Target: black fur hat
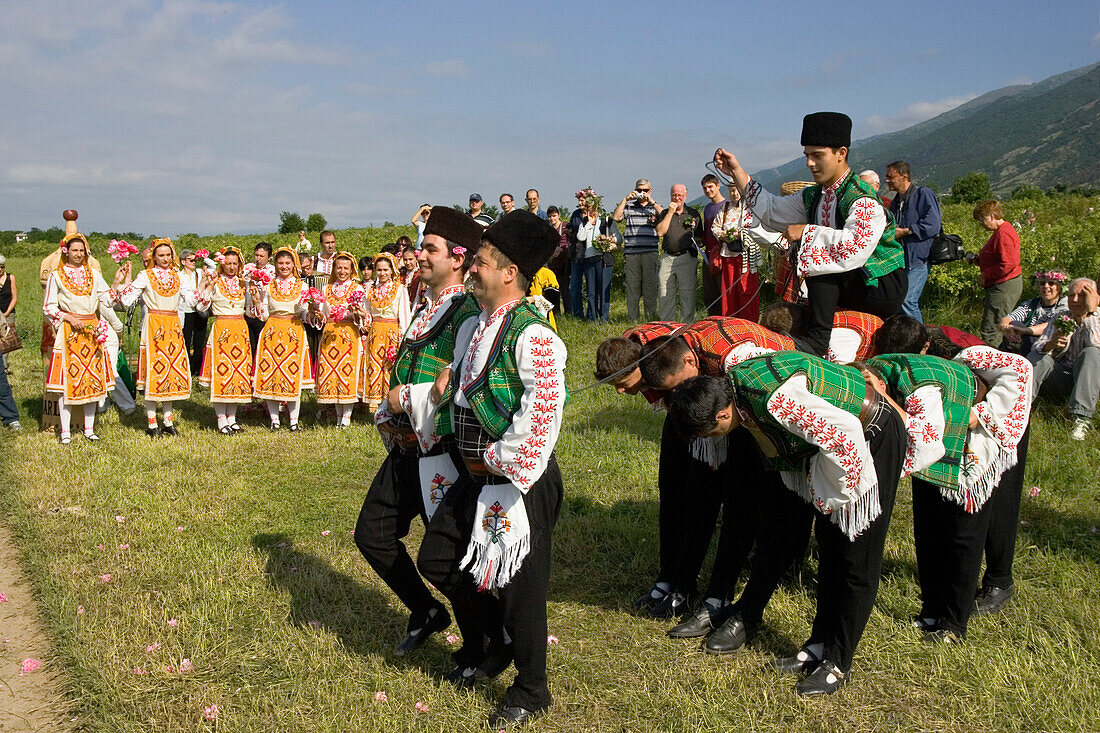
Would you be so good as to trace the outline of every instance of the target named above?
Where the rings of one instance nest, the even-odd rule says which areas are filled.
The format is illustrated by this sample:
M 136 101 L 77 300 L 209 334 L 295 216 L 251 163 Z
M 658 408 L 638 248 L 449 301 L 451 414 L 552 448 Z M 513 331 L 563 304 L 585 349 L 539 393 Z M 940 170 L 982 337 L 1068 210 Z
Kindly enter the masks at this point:
M 851 119 L 843 113 L 831 112 L 820 112 L 809 114 L 804 117 L 800 144 L 804 146 L 820 146 L 836 148 L 843 147 L 850 148 L 852 123 Z
M 436 235 L 465 248 L 471 252 L 475 251 L 479 246 L 484 228 L 470 216 L 448 206 L 440 205 L 432 208 L 425 226 L 424 235 Z

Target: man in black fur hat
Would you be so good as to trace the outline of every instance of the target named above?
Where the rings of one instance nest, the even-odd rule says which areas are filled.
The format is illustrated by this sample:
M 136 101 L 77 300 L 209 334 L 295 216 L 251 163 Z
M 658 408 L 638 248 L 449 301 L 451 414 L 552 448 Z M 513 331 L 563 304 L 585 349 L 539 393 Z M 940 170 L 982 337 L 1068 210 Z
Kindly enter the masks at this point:
M 525 298 L 530 281 L 558 246 L 561 237 L 549 224 L 528 211 L 512 211 L 487 228 L 469 274 L 472 288 L 483 309 L 479 317 L 466 322 L 458 332 L 455 372 L 446 371 L 431 391 L 419 386 L 389 397 L 392 411 L 409 413 L 414 426 L 435 424 L 435 410 L 448 407 L 457 448 L 470 476 L 454 485 L 441 502 L 422 542 L 418 562 L 421 573 L 449 598 L 464 640 L 448 680 L 463 686 L 500 675 L 513 660 L 518 673 L 498 708 L 488 718 L 493 728 L 522 723 L 543 713 L 552 703 L 546 679 L 546 602 L 551 556 L 551 532 L 560 511 L 563 484 L 553 451 L 559 434 L 566 395 L 564 372 L 568 352 L 541 312 Z
M 848 165 L 852 121 L 847 115 L 834 112 L 817 112 L 804 117 L 801 140 L 807 165 L 815 182 L 797 195 L 778 197 L 764 190 L 758 182 L 752 180 L 732 153 L 720 148 L 713 155 L 716 167 L 731 176 L 742 193 L 746 205 L 764 226 L 783 232 L 791 245 L 792 273 L 804 279 L 809 310 L 807 335 L 798 341 L 801 349 L 822 357 L 828 349 L 834 313 L 838 306 L 889 318 L 899 310 L 908 288 L 903 247 L 894 237 L 895 223 L 872 188 L 853 174 Z
M 421 579 L 402 541 L 409 531 L 411 522 L 419 514 L 427 526 L 447 490 L 458 480 L 461 463 L 456 454 L 452 435 L 441 435 L 430 425 L 418 432 L 404 416 L 392 414 L 384 402 L 374 417 L 389 453 L 370 486 L 356 525 L 354 539 L 369 564 L 411 611 L 405 637 L 394 650 L 395 656 L 404 656 L 421 646 L 434 633 L 449 627 L 450 617 L 442 603 L 434 598 Z M 390 387 L 399 392 L 424 383 L 429 389 L 441 371 L 453 361 L 457 327 L 481 312 L 477 302 L 465 293 L 463 280 L 479 245 L 483 229 L 480 224 L 464 213 L 441 205 L 432 209 L 425 226 L 422 247 L 417 256 L 421 281 L 426 286 L 425 295 L 417 307 L 403 337 L 391 375 Z

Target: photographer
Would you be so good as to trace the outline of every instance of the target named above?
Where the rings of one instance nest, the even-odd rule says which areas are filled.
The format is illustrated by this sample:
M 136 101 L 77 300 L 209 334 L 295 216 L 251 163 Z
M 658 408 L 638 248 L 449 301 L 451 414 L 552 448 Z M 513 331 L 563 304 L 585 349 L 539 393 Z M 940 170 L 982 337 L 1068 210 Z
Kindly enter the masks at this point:
M 670 188 L 670 204 L 658 221 L 655 230 L 663 239 L 658 268 L 658 311 L 660 320 L 686 322 L 694 321 L 696 293 L 698 283 L 697 238 L 702 236 L 702 218 L 697 210 L 685 204 L 687 189 L 683 184 L 676 184 Z
M 657 218 L 664 210 L 652 197 L 652 188 L 648 179 L 641 178 L 637 181 L 633 190 L 619 202 L 612 215 L 614 222 L 625 221 L 624 243 L 627 317 L 633 321 L 639 320 L 639 298 L 644 299 L 647 321 L 656 319 L 658 287 L 658 248 L 659 240 L 656 230 Z

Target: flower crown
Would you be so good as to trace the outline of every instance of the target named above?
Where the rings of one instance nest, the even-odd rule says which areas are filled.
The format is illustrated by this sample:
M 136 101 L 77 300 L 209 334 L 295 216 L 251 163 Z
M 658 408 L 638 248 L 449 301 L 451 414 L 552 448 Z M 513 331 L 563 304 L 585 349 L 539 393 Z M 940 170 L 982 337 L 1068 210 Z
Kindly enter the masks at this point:
M 1066 273 L 1056 270 L 1050 271 L 1041 271 L 1035 273 L 1034 278 L 1036 282 L 1049 282 L 1063 284 L 1066 282 L 1067 278 Z

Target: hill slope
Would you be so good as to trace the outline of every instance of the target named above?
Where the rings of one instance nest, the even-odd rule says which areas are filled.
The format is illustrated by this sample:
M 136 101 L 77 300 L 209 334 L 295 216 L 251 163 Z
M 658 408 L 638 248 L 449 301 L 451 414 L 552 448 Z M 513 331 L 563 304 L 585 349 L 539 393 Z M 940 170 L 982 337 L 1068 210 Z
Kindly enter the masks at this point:
M 1088 184 L 1100 182 L 1100 63 L 1048 78 L 1035 84 L 1011 86 L 990 92 L 936 117 L 903 130 L 853 142 L 851 164 L 854 169 L 873 168 L 882 174 L 887 163 L 899 159 L 906 159 L 914 169 L 914 178 L 945 191 L 956 177 L 972 171 L 986 171 L 995 192 L 1002 195 L 1023 182 L 1046 188 L 1057 183 Z M 808 176 L 801 157 L 776 168 L 764 169 L 753 176 L 773 191 L 785 180 L 805 180 Z

